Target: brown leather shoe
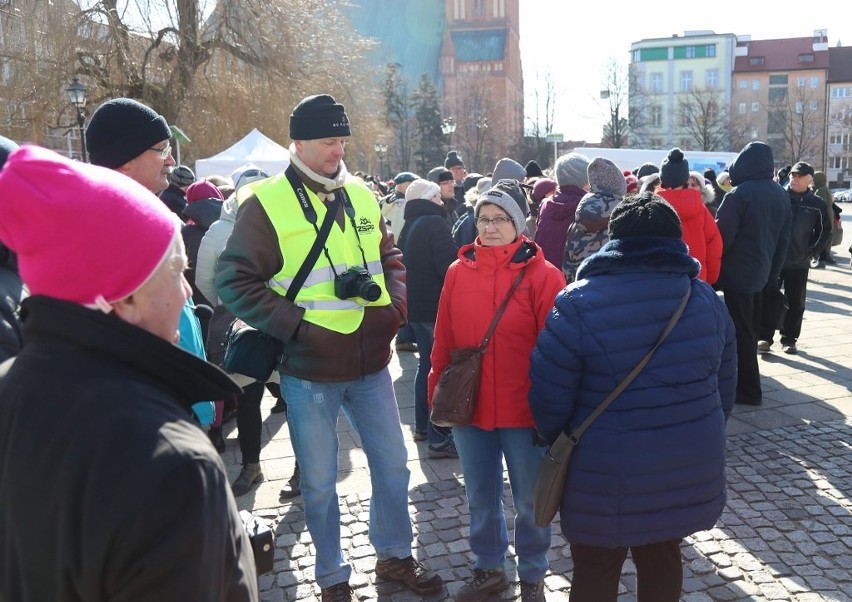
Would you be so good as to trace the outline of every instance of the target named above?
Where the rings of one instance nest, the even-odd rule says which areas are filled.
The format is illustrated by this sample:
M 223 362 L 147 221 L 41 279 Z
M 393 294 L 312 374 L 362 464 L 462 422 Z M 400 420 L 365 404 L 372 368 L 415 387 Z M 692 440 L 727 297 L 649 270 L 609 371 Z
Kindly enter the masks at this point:
M 444 583 L 441 577 L 410 556 L 404 559 L 394 558 L 383 560 L 378 560 L 376 564 L 376 576 L 384 580 L 404 583 L 409 589 L 420 595 L 431 595 L 443 590 Z
M 344 582 L 325 588 L 321 588 L 321 602 L 358 602 L 348 582 Z

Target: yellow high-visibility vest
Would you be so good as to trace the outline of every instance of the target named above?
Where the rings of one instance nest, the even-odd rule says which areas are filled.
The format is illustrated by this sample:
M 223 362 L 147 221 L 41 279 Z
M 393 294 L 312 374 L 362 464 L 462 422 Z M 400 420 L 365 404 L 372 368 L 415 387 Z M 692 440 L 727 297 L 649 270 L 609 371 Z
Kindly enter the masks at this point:
M 357 182 L 348 182 L 345 187 L 355 212 L 354 220 L 357 236 L 349 216 L 345 216 L 345 231 L 337 223 L 333 224 L 325 245 L 334 267 L 333 271 L 325 254 L 321 253 L 296 297 L 295 303 L 305 309 L 303 320 L 343 334 L 349 334 L 357 330 L 363 321 L 365 306 L 387 306 L 391 300 L 386 288 L 380 253 L 382 234 L 380 228 L 381 213 L 376 199 L 367 188 Z M 254 193 L 267 214 L 276 232 L 284 261 L 282 268 L 266 285 L 284 297 L 317 236 L 317 230 L 306 218 L 291 185 L 283 173 L 276 176 L 244 186 L 237 198 L 240 203 Z M 377 301 L 371 302 L 361 298 L 338 299 L 334 293 L 335 272 L 341 274 L 351 267 L 366 267 L 383 292 Z M 324 203 L 305 186 L 307 195 L 317 215 L 317 228 L 321 225 L 327 211 Z M 359 248 L 359 240 L 364 254 L 363 259 Z M 345 211 L 341 203 L 339 211 Z

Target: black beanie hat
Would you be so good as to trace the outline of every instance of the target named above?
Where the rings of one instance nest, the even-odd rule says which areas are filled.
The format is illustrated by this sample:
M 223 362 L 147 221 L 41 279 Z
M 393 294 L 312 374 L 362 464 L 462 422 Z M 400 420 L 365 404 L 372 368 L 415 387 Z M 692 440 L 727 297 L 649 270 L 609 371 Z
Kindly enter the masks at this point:
M 453 150 L 448 152 L 444 163 L 444 167 L 448 169 L 455 166 L 459 166 L 464 167 L 464 164 L 460 155 L 458 151 Z
M 105 102 L 93 113 L 85 134 L 90 163 L 112 169 L 118 168 L 155 145 L 173 136 L 165 118 L 144 104 L 129 98 L 116 98 Z
M 538 177 L 543 177 L 544 173 L 538 163 L 534 160 L 530 160 L 525 166 L 526 176 L 527 178 Z
M 683 187 L 687 184 L 689 177 L 689 164 L 680 148 L 673 148 L 662 162 L 660 172 L 661 183 L 664 188 L 670 189 Z
M 680 239 L 683 233 L 680 220 L 676 212 L 669 203 L 662 198 L 651 192 L 645 192 L 633 197 L 629 197 L 618 204 L 613 210 L 610 217 L 608 227 L 610 239 L 619 239 L 635 237 L 664 237 Z
M 659 168 L 654 164 L 649 162 L 646 162 L 639 167 L 636 171 L 635 174 L 640 181 L 643 177 L 660 172 Z
M 289 129 L 291 140 L 309 140 L 336 137 L 345 137 L 352 136 L 348 117 L 342 104 L 336 102 L 334 98 L 327 94 L 307 96 L 294 108 L 289 120 Z

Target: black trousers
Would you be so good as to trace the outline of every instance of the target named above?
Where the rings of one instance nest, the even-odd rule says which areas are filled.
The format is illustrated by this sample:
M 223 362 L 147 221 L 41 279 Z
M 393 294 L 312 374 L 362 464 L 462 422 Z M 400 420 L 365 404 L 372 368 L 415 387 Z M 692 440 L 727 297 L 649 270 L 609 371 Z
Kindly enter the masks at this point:
M 238 438 L 243 463 L 258 463 L 261 446 L 262 421 L 261 412 L 261 404 L 266 384 L 262 382 L 255 382 L 244 387 L 244 392 L 237 402 L 237 416 Z
M 762 302 L 762 293 L 740 293 L 724 291 L 724 300 L 735 327 L 738 359 L 738 376 L 736 398 L 736 403 L 742 403 L 752 405 L 759 405 L 762 401 L 762 393 L 757 355 L 757 334 L 761 325 Z
M 780 332 L 782 344 L 794 344 L 800 336 L 805 306 L 809 268 L 786 268 L 781 270 L 778 288 L 783 288 L 788 307 Z M 759 340 L 773 341 L 774 331 L 763 325 L 759 331 Z
M 680 549 L 681 538 L 646 545 L 633 547 L 605 548 L 576 544 L 570 544 L 574 567 L 569 602 L 615 602 L 618 597 L 618 587 L 624 561 L 629 550 L 637 570 L 637 602 L 678 602 L 682 591 L 683 573 Z

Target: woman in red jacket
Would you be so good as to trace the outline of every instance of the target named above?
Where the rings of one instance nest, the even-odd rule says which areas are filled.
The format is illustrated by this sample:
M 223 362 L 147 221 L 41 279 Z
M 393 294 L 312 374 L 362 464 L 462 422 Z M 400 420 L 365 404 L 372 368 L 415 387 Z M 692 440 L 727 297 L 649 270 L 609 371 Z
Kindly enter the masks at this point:
M 700 190 L 688 187 L 690 175 L 688 162 L 679 148 L 673 148 L 662 162 L 660 171 L 661 187 L 654 192 L 666 200 L 676 211 L 681 221 L 683 232 L 682 240 L 687 244 L 689 254 L 701 263 L 701 271 L 698 277 L 711 285 L 715 283 L 719 276 L 723 245 L 720 233 L 712 215 L 703 202 Z
M 528 402 L 530 354 L 557 294 L 565 285 L 563 272 L 546 261 L 539 246 L 524 237 L 526 200 L 516 180 L 503 180 L 480 197 L 475 213 L 478 236 L 475 242 L 459 249 L 459 259 L 449 268 L 439 302 L 429 384 L 429 400 L 440 375 L 449 362 L 451 349 L 480 345 L 497 310 L 520 272 L 524 270 L 522 280 L 512 295 L 483 356 L 478 402 L 471 426 L 455 427 L 453 434 L 461 462 L 470 513 L 470 545 L 476 559 L 472 577 L 454 598 L 459 601 L 482 600 L 509 587 L 504 568 L 509 536 L 503 506 L 503 459 L 506 463 L 515 507 L 515 547 L 523 601 L 544 601 L 543 579 L 548 567 L 546 555 L 550 545 L 550 529 L 535 526 L 532 501 L 535 478 L 546 448 L 539 446 Z

